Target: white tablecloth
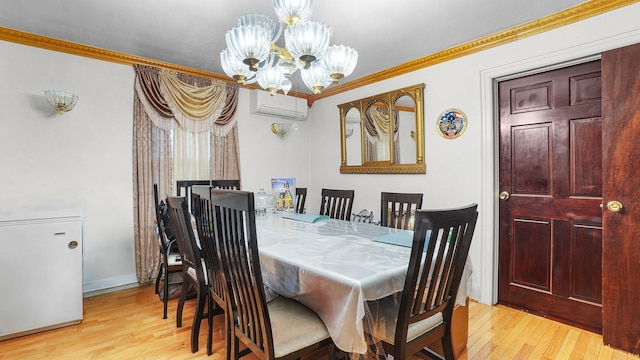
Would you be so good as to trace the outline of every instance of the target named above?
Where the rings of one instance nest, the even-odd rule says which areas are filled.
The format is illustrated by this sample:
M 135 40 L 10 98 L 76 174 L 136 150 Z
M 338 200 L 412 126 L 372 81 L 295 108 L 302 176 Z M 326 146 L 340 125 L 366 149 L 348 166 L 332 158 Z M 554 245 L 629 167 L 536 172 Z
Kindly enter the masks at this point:
M 325 323 L 336 345 L 345 352 L 365 353 L 367 345 L 364 337 L 363 322 L 366 301 L 379 299 L 402 290 L 411 248 L 372 241 L 376 237 L 404 230 L 397 230 L 370 224 L 329 219 L 318 223 L 307 223 L 274 216 L 257 217 L 256 223 L 263 280 L 267 287 L 282 295 L 298 300 L 316 312 Z
M 314 223 L 310 223 L 287 219 L 277 216 L 257 216 L 256 221 L 261 268 L 265 286 L 279 294 L 298 300 L 316 312 L 324 322 L 336 346 L 345 352 L 364 354 L 367 349 L 363 326 L 367 301 L 381 299 L 402 290 L 406 274 L 411 248 L 373 240 L 382 236 L 404 231 L 371 224 L 330 219 Z M 466 271 L 458 295 L 458 302 L 464 303 L 466 296 L 466 278 L 470 271 Z

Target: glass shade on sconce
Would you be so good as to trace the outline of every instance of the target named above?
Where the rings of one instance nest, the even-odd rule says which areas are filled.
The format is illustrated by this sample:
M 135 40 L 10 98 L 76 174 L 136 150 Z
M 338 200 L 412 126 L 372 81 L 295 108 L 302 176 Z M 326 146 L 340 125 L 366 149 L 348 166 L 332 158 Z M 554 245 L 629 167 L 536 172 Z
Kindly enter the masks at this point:
M 56 108 L 57 112 L 61 115 L 67 112 L 72 110 L 75 106 L 78 100 L 78 96 L 74 94 L 62 91 L 56 90 L 45 90 L 45 96 L 49 104 Z
M 271 131 L 275 134 L 282 138 L 289 132 L 291 128 L 291 124 L 285 123 L 272 123 L 271 126 Z
M 349 129 L 345 129 L 345 137 L 348 138 L 353 135 L 354 129 L 352 128 L 347 128 Z

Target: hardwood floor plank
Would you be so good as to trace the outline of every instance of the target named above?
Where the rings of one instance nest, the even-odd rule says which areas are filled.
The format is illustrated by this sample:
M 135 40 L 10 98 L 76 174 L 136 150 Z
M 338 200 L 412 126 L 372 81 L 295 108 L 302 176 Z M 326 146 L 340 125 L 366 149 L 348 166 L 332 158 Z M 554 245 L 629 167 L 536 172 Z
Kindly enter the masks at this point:
M 498 350 L 500 352 L 495 355 L 505 358 L 514 359 L 516 356 L 524 346 L 526 342 L 528 329 L 536 326 L 531 324 L 535 316 L 529 314 L 523 313 L 521 320 L 505 338 Z
M 491 356 L 495 356 L 500 357 L 506 350 L 520 333 L 522 329 L 519 324 L 523 324 L 524 313 L 516 313 L 514 312 L 511 318 L 504 322 L 503 326 L 496 327 L 496 331 L 490 342 L 484 346 L 479 352 L 472 357 L 472 359 L 485 359 Z
M 579 336 L 579 330 L 570 329 L 561 344 L 556 357 L 566 359 L 575 359 L 571 357 L 572 351 L 575 347 Z
M 214 354 L 206 356 L 207 323 L 203 321 L 199 338 L 200 348 L 197 353 L 190 353 L 190 335 L 195 301 L 188 301 L 184 309 L 183 327 L 176 328 L 176 314 L 177 298 L 169 301 L 169 318 L 162 320 L 162 304 L 151 286 L 125 290 L 84 299 L 84 321 L 80 324 L 8 340 L 0 341 L 0 360 L 71 359 L 125 359 L 145 360 L 168 359 L 174 360 L 193 359 L 225 360 L 223 321 L 218 316 L 214 320 Z M 600 335 L 592 333 L 537 316 L 502 306 L 490 306 L 471 302 L 469 309 L 469 332 L 468 347 L 458 360 L 481 359 L 548 359 L 559 360 L 579 358 L 605 360 L 638 360 L 638 357 L 604 346 Z M 326 360 L 326 356 L 320 354 L 302 360 Z M 256 360 L 256 356 L 248 355 L 242 360 Z M 418 360 L 417 356 L 409 360 Z
M 552 359 L 557 358 L 558 353 L 560 350 L 571 328 L 569 327 L 560 326 L 554 336 L 551 340 L 548 346 L 543 355 L 546 358 Z

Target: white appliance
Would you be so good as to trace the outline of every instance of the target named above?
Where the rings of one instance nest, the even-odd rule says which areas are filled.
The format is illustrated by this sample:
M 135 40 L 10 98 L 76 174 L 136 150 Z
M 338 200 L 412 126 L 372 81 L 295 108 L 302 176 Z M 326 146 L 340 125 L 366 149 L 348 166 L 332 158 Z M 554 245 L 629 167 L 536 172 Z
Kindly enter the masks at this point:
M 83 233 L 83 206 L 75 206 L 71 208 L 6 215 L 0 215 L 0 248 L 3 254 L 0 263 L 0 340 L 79 323 L 83 317 L 82 265 Z
M 255 89 L 250 92 L 250 113 L 266 116 L 275 117 L 282 119 L 300 121 L 306 119 L 308 114 L 307 100 L 291 96 L 287 96 L 277 93 L 273 95 L 266 91 Z

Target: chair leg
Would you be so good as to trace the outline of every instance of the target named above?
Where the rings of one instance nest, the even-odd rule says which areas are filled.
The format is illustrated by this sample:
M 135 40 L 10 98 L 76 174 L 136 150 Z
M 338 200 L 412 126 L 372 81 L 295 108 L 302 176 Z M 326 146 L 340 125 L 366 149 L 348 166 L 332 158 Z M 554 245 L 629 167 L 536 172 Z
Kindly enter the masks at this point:
M 163 296 L 163 319 L 167 318 L 168 307 L 169 293 L 169 274 L 168 269 L 167 267 L 164 271 L 165 275 L 164 275 Z M 162 264 L 162 268 L 166 268 L 166 264 Z
M 441 340 L 444 357 L 444 359 L 449 360 L 454 360 L 454 355 L 451 336 L 450 335 L 450 329 L 448 326 L 446 332 L 445 330 L 445 335 Z
M 188 281 L 186 278 L 185 274 L 183 272 L 183 277 L 181 291 L 179 300 L 177 308 L 177 314 L 176 323 L 177 327 L 182 327 L 182 315 L 185 301 L 186 301 L 187 294 L 189 287 Z
M 240 359 L 239 346 L 239 342 L 234 333 L 232 336 L 231 343 L 231 347 L 229 350 L 231 354 L 230 358 L 234 360 L 238 360 Z
M 231 355 L 232 340 L 234 336 L 232 332 L 233 327 L 232 318 L 229 314 L 231 314 L 229 308 L 225 308 L 225 313 L 223 314 L 225 323 L 225 342 L 226 360 L 231 360 L 232 353 Z
M 159 286 L 160 280 L 162 276 L 163 272 L 163 264 L 158 264 L 160 265 L 158 271 L 155 283 L 155 294 L 159 294 Z
M 212 344 L 213 322 L 213 303 L 211 295 L 209 294 L 207 298 L 208 308 L 208 312 L 207 316 L 208 322 L 208 326 L 207 347 L 207 355 L 211 355 L 213 353 L 212 348 Z
M 194 315 L 191 333 L 191 350 L 193 354 L 198 351 L 199 332 L 203 316 L 206 296 L 198 286 L 196 311 Z

